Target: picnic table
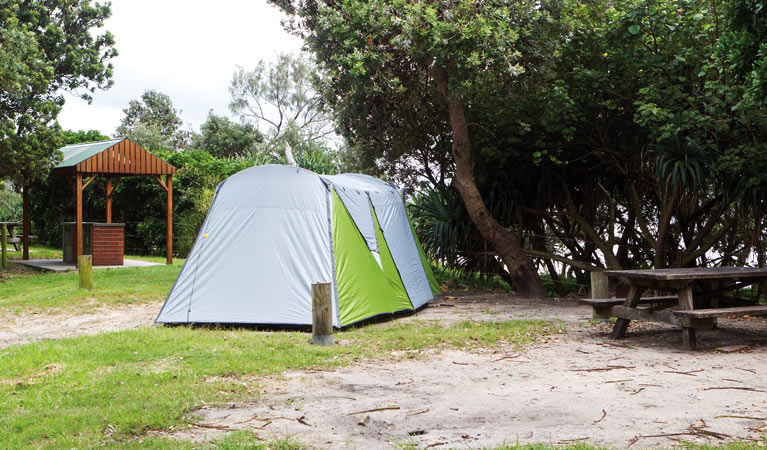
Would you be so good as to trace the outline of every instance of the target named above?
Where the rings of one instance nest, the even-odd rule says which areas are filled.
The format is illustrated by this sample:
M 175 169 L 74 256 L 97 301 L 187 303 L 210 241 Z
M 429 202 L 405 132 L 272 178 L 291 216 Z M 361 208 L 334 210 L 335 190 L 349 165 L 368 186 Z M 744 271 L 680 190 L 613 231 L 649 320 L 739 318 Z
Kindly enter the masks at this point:
M 727 296 L 727 293 L 747 286 L 756 284 L 767 287 L 767 269 L 740 267 L 712 267 L 710 268 L 687 268 L 644 270 L 614 270 L 605 272 L 607 276 L 618 278 L 622 282 L 630 287 L 625 300 L 617 299 L 584 299 L 583 303 L 589 304 L 603 314 L 617 318 L 610 337 L 617 339 L 625 337 L 630 321 L 637 320 L 665 323 L 681 326 L 684 346 L 689 349 L 696 349 L 696 329 L 714 329 L 718 317 L 753 315 L 767 315 L 767 306 Z M 675 293 L 674 295 L 659 297 L 642 297 L 642 293 L 649 290 L 655 290 Z
M 18 222 L 0 222 L 0 229 L 4 225 L 6 226 L 8 235 L 6 238 L 8 244 L 12 244 L 17 252 L 21 250 L 21 239 L 16 235 L 14 231 L 16 227 L 22 227 L 23 224 Z

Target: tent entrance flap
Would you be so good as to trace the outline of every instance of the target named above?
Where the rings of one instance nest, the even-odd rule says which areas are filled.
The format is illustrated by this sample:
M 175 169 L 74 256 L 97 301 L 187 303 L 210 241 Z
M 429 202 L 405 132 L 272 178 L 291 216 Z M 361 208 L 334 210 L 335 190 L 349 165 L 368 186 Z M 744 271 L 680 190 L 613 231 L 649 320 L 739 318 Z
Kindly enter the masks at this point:
M 397 294 L 391 285 L 388 278 L 371 253 L 365 239 L 355 225 L 349 213 L 339 196 L 334 191 L 333 200 L 333 236 L 336 267 L 336 277 L 338 285 L 338 300 L 341 326 L 343 326 L 381 314 L 412 308 L 410 302 L 405 299 L 406 303 L 403 309 L 401 299 L 397 300 Z

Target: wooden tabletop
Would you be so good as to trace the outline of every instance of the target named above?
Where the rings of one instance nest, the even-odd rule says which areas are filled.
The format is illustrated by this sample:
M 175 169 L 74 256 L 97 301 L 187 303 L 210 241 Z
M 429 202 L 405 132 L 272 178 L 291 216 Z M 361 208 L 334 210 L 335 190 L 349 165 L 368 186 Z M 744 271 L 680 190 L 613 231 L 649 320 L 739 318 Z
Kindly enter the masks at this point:
M 628 279 L 657 280 L 660 281 L 681 281 L 711 279 L 732 279 L 752 277 L 767 277 L 767 268 L 731 267 L 710 267 L 708 268 L 686 268 L 664 269 L 630 270 L 617 270 L 605 271 L 606 275 L 616 277 L 624 277 Z

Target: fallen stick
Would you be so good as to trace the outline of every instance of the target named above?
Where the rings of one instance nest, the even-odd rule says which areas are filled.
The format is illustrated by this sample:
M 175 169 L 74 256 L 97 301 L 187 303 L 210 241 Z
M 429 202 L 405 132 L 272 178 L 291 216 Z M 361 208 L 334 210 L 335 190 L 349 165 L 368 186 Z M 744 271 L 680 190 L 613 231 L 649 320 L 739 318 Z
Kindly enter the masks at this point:
M 633 381 L 633 379 L 624 379 L 622 380 L 615 380 L 607 381 L 603 382 L 606 384 L 611 383 L 617 383 Z
M 427 409 L 419 412 L 408 414 L 406 415 L 409 416 L 413 416 L 423 414 L 430 411 L 428 408 Z
M 466 366 L 471 365 L 468 363 L 464 363 L 453 361 L 452 364 Z
M 641 388 L 640 388 L 636 390 L 629 394 L 630 395 L 635 395 L 644 390 L 645 388 L 643 387 Z
M 694 374 L 697 373 L 702 372 L 705 370 L 703 369 L 698 369 L 700 370 L 684 371 L 664 371 L 664 373 L 668 373 L 685 375 L 692 376 L 698 376 Z
M 212 425 L 196 423 L 191 424 L 196 427 L 203 428 L 207 428 L 223 430 L 230 430 L 230 428 L 226 426 Z
M 693 430 L 695 434 L 705 436 L 710 436 L 718 439 L 723 440 L 730 436 L 726 434 L 695 428 L 693 426 L 692 430 Z
M 587 440 L 590 438 L 586 437 L 582 437 L 584 438 L 567 439 L 559 440 L 558 443 L 561 443 L 574 442 Z
M 387 410 L 398 410 L 401 408 L 398 406 L 387 406 L 389 407 L 384 407 L 366 410 L 354 412 L 346 414 L 348 416 L 366 413 L 373 412 L 375 412 Z
M 569 371 L 578 372 L 593 372 L 606 371 L 622 369 L 633 369 L 636 367 L 634 366 L 612 366 L 608 365 L 607 367 L 601 368 L 578 369 L 572 369 Z
M 702 389 L 704 390 L 742 390 L 746 391 L 755 392 L 767 393 L 767 391 L 748 387 L 732 386 L 722 386 L 720 387 L 710 387 Z
M 749 369 L 741 368 L 736 367 L 736 369 L 749 372 L 755 374 L 756 374 L 756 371 L 754 370 Z
M 235 424 L 242 424 L 254 420 L 264 422 L 270 422 L 273 420 L 269 418 L 262 419 L 257 416 L 254 416 L 250 418 L 239 422 L 235 422 Z
M 720 415 L 713 417 L 716 418 L 731 418 L 740 419 L 757 420 L 761 421 L 762 420 L 767 420 L 767 417 L 755 417 L 749 416 L 729 415 Z
M 605 410 L 603 409 L 602 408 L 602 413 L 603 413 L 600 419 L 599 419 L 592 423 L 595 424 L 596 424 L 600 422 L 605 419 L 605 418 L 607 414 Z

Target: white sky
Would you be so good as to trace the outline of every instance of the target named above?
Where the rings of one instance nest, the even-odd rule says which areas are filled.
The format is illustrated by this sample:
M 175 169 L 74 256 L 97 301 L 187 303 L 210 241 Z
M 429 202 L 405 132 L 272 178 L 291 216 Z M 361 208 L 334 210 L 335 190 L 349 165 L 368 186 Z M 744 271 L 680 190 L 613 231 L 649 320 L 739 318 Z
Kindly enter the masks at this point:
M 230 99 L 228 86 L 237 65 L 251 70 L 260 59 L 273 59 L 277 52 L 300 52 L 302 41 L 284 31 L 280 24 L 283 14 L 264 0 L 218 0 L 214 2 L 194 0 L 112 0 L 112 16 L 100 30 L 108 30 L 114 35 L 119 56 L 112 60 L 114 67 L 114 86 L 106 91 L 96 91 L 92 104 L 68 95 L 58 121 L 64 129 L 81 130 L 95 129 L 108 136 L 113 135 L 130 100 L 138 99 L 145 90 L 154 89 L 169 95 L 176 109 L 180 109 L 185 128 L 191 126 L 197 132 L 212 108 L 216 115 L 231 115 L 228 108 Z

